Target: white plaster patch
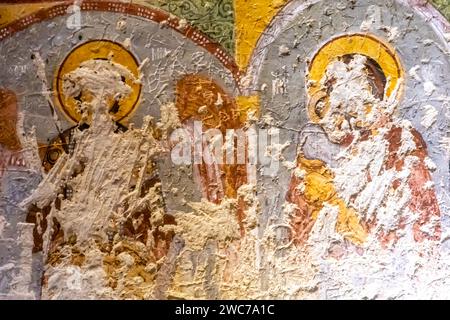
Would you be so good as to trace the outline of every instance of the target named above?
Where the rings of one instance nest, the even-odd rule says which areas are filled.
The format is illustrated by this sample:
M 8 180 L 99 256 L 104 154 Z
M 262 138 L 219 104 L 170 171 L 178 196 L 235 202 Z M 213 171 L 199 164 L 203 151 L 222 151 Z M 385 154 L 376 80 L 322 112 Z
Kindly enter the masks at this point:
M 431 96 L 434 92 L 436 89 L 436 88 L 433 82 L 429 81 L 427 81 L 423 83 L 424 88 L 424 92 L 426 96 Z
M 430 105 L 425 105 L 423 108 L 423 114 L 422 118 L 421 123 L 424 127 L 428 129 L 429 128 L 436 122 L 438 114 L 438 112 L 434 106 Z

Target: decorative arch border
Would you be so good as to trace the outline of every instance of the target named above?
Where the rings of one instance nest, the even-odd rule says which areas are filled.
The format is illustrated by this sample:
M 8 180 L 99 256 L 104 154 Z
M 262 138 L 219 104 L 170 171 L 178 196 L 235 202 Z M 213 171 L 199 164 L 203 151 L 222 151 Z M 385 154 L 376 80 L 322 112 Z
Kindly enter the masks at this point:
M 265 30 L 260 36 L 253 50 L 247 70 L 245 78 L 250 80 L 245 88 L 243 88 L 244 93 L 249 94 L 253 91 L 259 76 L 267 51 L 268 45 L 274 41 L 285 27 L 300 13 L 310 7 L 310 6 L 324 0 L 288 0 L 273 18 Z M 450 33 L 450 22 L 441 14 L 442 13 L 429 2 L 424 3 L 418 0 L 394 0 L 397 2 L 411 8 L 426 20 L 427 20 L 444 43 L 447 43 L 446 34 Z M 450 51 L 450 43 L 447 46 Z
M 217 58 L 232 74 L 238 85 L 240 81 L 241 73 L 233 57 L 227 53 L 225 49 L 206 35 L 189 24 L 180 23 L 181 19 L 162 10 L 137 4 L 110 1 L 88 0 L 83 0 L 80 5 L 80 11 L 98 11 L 118 13 L 122 13 L 140 17 L 159 23 L 164 22 L 169 27 L 181 34 L 209 52 Z M 42 9 L 8 24 L 0 29 L 0 41 L 10 37 L 17 32 L 24 30 L 34 24 L 60 16 L 68 15 L 67 9 L 75 3 L 72 1 L 65 1 L 64 3 L 60 3 L 48 8 Z

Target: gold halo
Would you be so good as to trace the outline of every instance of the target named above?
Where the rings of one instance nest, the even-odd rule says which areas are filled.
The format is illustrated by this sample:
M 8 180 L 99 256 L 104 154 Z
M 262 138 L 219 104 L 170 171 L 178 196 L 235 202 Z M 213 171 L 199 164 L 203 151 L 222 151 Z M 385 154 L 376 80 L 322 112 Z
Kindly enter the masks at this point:
M 94 59 L 106 59 L 110 58 L 113 62 L 120 64 L 129 69 L 137 80 L 139 77 L 139 65 L 136 58 L 126 49 L 122 45 L 112 41 L 106 40 L 93 40 L 84 43 L 75 48 L 70 52 L 62 63 L 57 72 L 54 79 L 54 85 L 57 105 L 59 106 L 65 115 L 77 124 L 81 118 L 75 99 L 71 97 L 67 98 L 63 93 L 63 76 L 79 67 L 83 62 Z M 120 121 L 129 115 L 136 107 L 138 103 L 141 91 L 141 85 L 126 77 L 125 82 L 132 90 L 130 95 L 124 99 L 120 100 L 118 104 L 119 106 L 118 110 L 113 116 L 114 121 Z
M 366 56 L 372 59 L 378 63 L 386 78 L 389 79 L 389 85 L 386 89 L 387 98 L 391 96 L 400 81 L 403 77 L 404 72 L 399 59 L 394 49 L 387 44 L 372 35 L 364 34 L 353 34 L 340 36 L 333 39 L 320 48 L 310 63 L 308 71 L 308 82 L 312 80 L 312 85 L 307 90 L 309 98 L 317 96 L 320 89 L 320 81 L 323 77 L 329 64 L 338 58 L 350 54 L 358 54 Z M 311 108 L 308 104 L 308 112 L 312 121 L 316 122 L 320 121 L 320 117 Z M 396 98 L 399 98 L 402 90 L 398 90 Z

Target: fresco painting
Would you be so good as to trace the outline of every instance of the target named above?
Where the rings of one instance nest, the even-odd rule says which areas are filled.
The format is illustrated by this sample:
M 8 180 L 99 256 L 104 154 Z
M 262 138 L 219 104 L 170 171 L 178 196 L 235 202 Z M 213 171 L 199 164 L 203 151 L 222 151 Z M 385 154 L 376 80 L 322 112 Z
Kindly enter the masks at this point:
M 450 81 L 450 6 L 445 1 L 389 0 L 248 0 L 30 1 L 22 0 L 0 3 L 0 242 L 0 299 L 369 299 L 448 298 L 450 263 L 449 229 L 450 149 L 449 129 Z

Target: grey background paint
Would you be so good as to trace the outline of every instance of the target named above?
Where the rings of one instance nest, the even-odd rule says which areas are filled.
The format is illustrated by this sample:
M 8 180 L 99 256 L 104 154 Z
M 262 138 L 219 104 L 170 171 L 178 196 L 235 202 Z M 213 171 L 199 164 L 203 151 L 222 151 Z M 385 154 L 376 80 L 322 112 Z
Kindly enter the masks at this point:
M 142 69 L 144 75 L 139 105 L 129 118 L 129 123 L 134 123 L 136 127 L 141 127 L 144 116 L 149 115 L 155 118 L 155 123 L 160 117 L 160 105 L 175 101 L 176 82 L 186 74 L 201 74 L 213 79 L 230 95 L 235 95 L 237 90 L 235 82 L 231 74 L 213 55 L 172 29 L 160 27 L 158 23 L 118 13 L 94 12 L 82 12 L 82 29 L 75 32 L 65 27 L 67 17 L 59 17 L 38 23 L 0 42 L 0 64 L 3 69 L 0 78 L 0 86 L 16 92 L 19 110 L 23 116 L 23 130 L 28 134 L 34 126 L 38 142 L 45 143 L 55 138 L 59 134 L 53 122 L 49 106 L 42 92 L 42 83 L 37 74 L 37 69 L 33 62 L 32 55 L 38 52 L 46 63 L 45 69 L 50 91 L 53 79 L 61 63 L 74 47 L 90 40 L 106 39 L 120 43 L 131 37 L 131 51 L 140 63 L 148 57 L 150 60 Z M 9 168 L 2 178 L 2 186 L 0 194 L 0 214 L 5 217 L 9 224 L 5 231 L 4 238 L 0 240 L 0 266 L 15 266 L 0 272 L 0 299 L 34 298 L 39 298 L 41 275 L 43 264 L 42 253 L 31 254 L 31 248 L 18 238 L 23 232 L 29 232 L 30 225 L 22 226 L 25 221 L 27 212 L 19 207 L 20 202 L 26 198 L 38 184 L 41 178 L 33 169 L 19 171 Z M 169 210 L 188 210 L 181 201 L 183 196 L 189 199 L 199 199 L 200 189 L 193 181 L 192 174 L 187 174 L 172 164 L 170 154 L 166 154 L 158 163 L 165 199 Z M 14 282 L 21 273 L 30 278 L 28 288 L 19 292 L 14 291 Z M 76 125 L 56 107 L 57 114 L 64 131 Z M 116 30 L 116 25 L 119 20 L 126 20 L 126 28 L 120 31 Z M 175 195 L 169 191 L 175 186 L 185 191 L 184 195 L 180 192 Z M 23 255 L 29 255 L 29 261 L 23 264 Z M 168 54 L 164 57 L 156 57 L 155 52 Z M 31 267 L 30 273 L 21 269 Z M 187 167 L 187 173 L 191 172 L 193 168 Z
M 390 43 L 397 51 L 406 73 L 404 93 L 398 112 L 398 118 L 409 120 L 421 134 L 427 144 L 429 155 L 438 167 L 433 176 L 442 213 L 442 219 L 444 230 L 450 227 L 450 221 L 448 216 L 450 201 L 448 196 L 449 184 L 449 155 L 440 144 L 441 139 L 447 137 L 448 131 L 450 80 L 450 60 L 447 45 L 435 31 L 432 26 L 412 9 L 392 0 L 357 0 L 352 7 L 348 1 L 321 1 L 303 8 L 305 1 L 293 1 L 281 11 L 268 30 L 260 40 L 255 52 L 260 54 L 253 57 L 253 63 L 249 72 L 254 78 L 252 90 L 260 93 L 262 102 L 261 114 L 269 114 L 275 119 L 281 129 L 281 141 L 292 141 L 291 145 L 284 153 L 285 158 L 294 161 L 300 133 L 309 121 L 305 108 L 306 95 L 305 90 L 305 78 L 308 60 L 312 58 L 320 47 L 334 37 L 348 33 L 360 32 L 361 23 L 366 19 L 369 7 L 373 5 L 378 6 L 381 17 L 378 26 L 397 27 L 402 34 Z M 258 189 L 263 208 L 262 222 L 279 217 L 282 213 L 281 207 L 285 198 L 290 179 L 290 172 L 282 167 L 275 179 L 260 175 Z M 437 88 L 430 97 L 425 97 L 423 83 L 417 81 L 407 75 L 408 71 L 416 65 L 420 65 L 419 75 L 425 81 L 432 81 Z M 424 111 L 422 107 L 428 104 L 433 105 L 439 113 L 435 124 L 427 130 L 420 124 Z M 272 81 L 276 75 L 287 81 L 287 93 L 274 95 L 272 91 Z M 388 33 L 375 25 L 369 32 L 387 41 Z M 288 56 L 279 56 L 279 48 L 283 44 L 291 50 Z M 261 90 L 262 84 L 267 84 L 266 90 Z M 430 63 L 421 63 L 425 59 Z M 294 69 L 293 64 L 299 65 Z
M 215 80 L 231 97 L 237 93 L 237 86 L 230 72 L 210 53 L 171 28 L 159 26 L 160 24 L 137 17 L 117 13 L 86 11 L 81 16 L 82 28 L 76 32 L 66 27 L 67 15 L 38 23 L 23 31 L 17 33 L 0 43 L 0 65 L 4 66 L 0 81 L 0 87 L 5 87 L 15 91 L 18 97 L 18 105 L 24 116 L 24 130 L 28 133 L 35 126 L 38 142 L 46 142 L 56 137 L 58 133 L 52 119 L 49 106 L 42 93 L 42 84 L 37 75 L 36 68 L 31 57 L 34 52 L 39 52 L 46 65 L 47 84 L 52 85 L 54 76 L 63 60 L 74 47 L 90 40 L 108 39 L 122 44 L 127 38 L 131 38 L 131 51 L 140 63 L 146 58 L 150 59 L 142 69 L 144 75 L 140 103 L 129 118 L 129 123 L 134 123 L 136 127 L 140 127 L 144 116 L 149 115 L 155 118 L 155 123 L 160 118 L 160 105 L 175 101 L 176 82 L 188 74 L 200 74 Z M 168 155 L 159 162 L 160 173 L 169 210 L 185 210 L 186 206 L 182 204 L 182 198 L 200 200 L 199 186 L 195 185 L 191 174 L 187 174 L 171 163 Z M 75 125 L 57 108 L 63 131 Z M 116 29 L 117 21 L 126 21 L 126 27 L 120 31 Z M 175 195 L 170 192 L 173 186 L 185 191 L 183 196 L 181 191 Z M 154 53 L 167 53 L 164 58 Z M 192 172 L 192 167 L 187 167 L 187 173 Z

